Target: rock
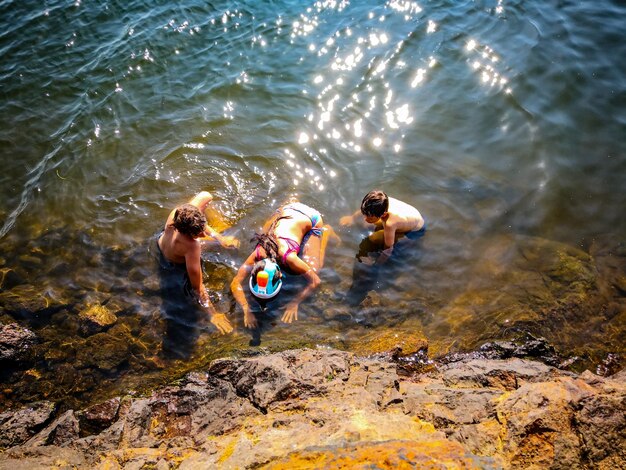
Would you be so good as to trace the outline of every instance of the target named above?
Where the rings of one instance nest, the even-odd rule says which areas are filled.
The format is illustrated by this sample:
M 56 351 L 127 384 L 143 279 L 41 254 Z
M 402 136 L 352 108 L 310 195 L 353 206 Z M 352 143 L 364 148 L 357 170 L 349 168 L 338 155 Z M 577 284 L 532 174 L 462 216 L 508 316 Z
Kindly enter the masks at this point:
M 71 469 L 94 468 L 88 464 L 84 455 L 80 452 L 66 447 L 50 446 L 42 447 L 16 447 L 8 450 L 0 458 L 0 470 L 22 470 L 45 469 Z
M 81 320 L 81 331 L 86 334 L 91 334 L 102 331 L 114 324 L 117 320 L 116 315 L 104 305 L 98 303 L 90 305 L 79 313 L 79 317 Z
M 537 362 L 515 358 L 500 360 L 466 358 L 405 379 L 398 374 L 395 362 L 328 349 L 302 349 L 243 359 L 222 359 L 212 362 L 207 372 L 191 372 L 182 379 L 145 397 L 118 397 L 75 413 L 69 410 L 41 431 L 44 423 L 27 435 L 31 440 L 0 453 L 0 468 L 18 468 L 22 461 L 40 467 L 60 466 L 60 459 L 103 468 L 359 468 L 363 467 L 396 468 L 624 468 L 626 464 L 626 383 L 623 372 L 604 378 L 588 371 L 580 375 L 559 370 Z M 17 416 L 19 412 L 0 415 L 0 429 Z M 78 430 L 78 423 L 89 423 L 92 430 Z M 75 454 L 64 454 L 70 448 Z M 24 436 L 14 442 L 24 442 Z
M 393 328 L 395 330 L 386 330 L 382 332 L 374 331 L 371 333 L 362 335 L 358 342 L 351 344 L 351 350 L 358 355 L 367 355 L 388 353 L 392 357 L 397 358 L 412 355 L 428 349 L 428 341 L 421 332 L 416 332 L 412 333 Z
M 56 406 L 51 402 L 43 401 L 34 403 L 28 406 L 15 411 L 8 411 L 0 414 L 0 448 L 5 448 L 21 444 L 29 439 L 45 425 L 52 416 Z
M 52 445 L 60 446 L 79 437 L 79 424 L 73 410 L 68 410 L 48 426 L 30 439 L 25 445 L 28 447 L 34 447 Z
M 461 362 L 444 365 L 439 370 L 443 380 L 447 385 L 477 387 L 491 387 L 506 390 L 515 390 L 525 382 L 535 382 L 548 380 L 561 372 L 541 363 L 518 359 L 498 360 L 476 359 L 470 359 Z
M 459 444 L 446 440 L 428 442 L 404 441 L 396 441 L 365 443 L 340 447 L 326 447 L 309 449 L 302 451 L 293 452 L 284 457 L 271 461 L 262 468 L 269 470 L 304 468 L 432 468 L 441 468 L 494 469 L 499 467 L 492 458 L 473 455 Z
M 31 348 L 37 343 L 37 337 L 33 332 L 14 323 L 4 325 L 0 325 L 0 361 L 18 361 L 26 359 L 30 356 Z
M 116 397 L 101 403 L 97 404 L 77 413 L 77 417 L 79 421 L 81 432 L 83 434 L 96 434 L 107 428 L 115 422 L 120 406 L 121 401 L 120 397 Z
M 7 291 L 0 292 L 0 308 L 4 309 L 15 318 L 28 318 L 51 307 L 50 301 L 45 296 L 39 288 L 25 284 L 21 284 Z
M 619 355 L 610 353 L 596 368 L 596 374 L 603 376 L 610 376 L 617 373 L 622 367 L 621 357 Z
M 77 348 L 76 357 L 78 364 L 82 367 L 96 367 L 101 370 L 110 371 L 114 369 L 127 360 L 130 344 L 128 339 L 121 336 L 115 336 L 105 333 L 98 333 L 87 338 L 84 342 L 82 346 Z
M 626 468 L 626 397 L 623 390 L 626 386 L 626 376 L 617 374 L 609 379 L 601 380 L 600 386 L 606 393 L 590 395 L 584 398 L 578 405 L 574 418 L 576 430 L 581 437 L 585 457 L 592 468 Z
M 269 356 L 265 356 L 250 359 L 245 363 L 223 360 L 219 360 L 212 363 L 209 372 L 214 375 L 230 382 L 235 388 L 240 396 L 247 396 L 254 405 L 263 410 L 274 403 L 298 397 L 304 397 L 323 393 L 325 384 L 346 374 L 348 369 L 348 353 L 340 353 L 326 354 L 311 350 L 302 350 L 298 355 L 288 351 Z

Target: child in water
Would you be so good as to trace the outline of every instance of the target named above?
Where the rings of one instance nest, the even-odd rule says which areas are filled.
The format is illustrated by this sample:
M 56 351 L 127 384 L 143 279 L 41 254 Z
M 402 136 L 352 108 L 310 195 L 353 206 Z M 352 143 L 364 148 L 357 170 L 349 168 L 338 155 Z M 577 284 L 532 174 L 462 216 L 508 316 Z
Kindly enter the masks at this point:
M 382 245 L 383 250 L 377 262 L 382 264 L 391 256 L 394 246 L 398 239 L 404 236 L 408 238 L 419 238 L 425 231 L 425 222 L 419 211 L 411 205 L 386 195 L 382 190 L 372 190 L 363 198 L 360 209 L 351 215 L 345 216 L 340 219 L 340 225 L 345 226 L 353 224 L 361 214 L 367 224 L 375 224 L 375 232 L 369 236 L 370 241 L 377 245 Z
M 239 269 L 231 284 L 231 290 L 236 301 L 243 308 L 245 328 L 256 328 L 257 320 L 247 301 L 243 286 L 247 277 L 251 293 L 258 298 L 269 299 L 277 295 L 282 285 L 282 272 L 304 276 L 308 282 L 307 286 L 288 304 L 282 317 L 282 321 L 288 323 L 298 319 L 298 309 L 300 302 L 310 295 L 320 284 L 319 272 L 323 265 L 327 239 L 331 233 L 330 226 L 324 225 L 320 212 L 294 199 L 281 207 L 265 222 L 262 234 L 255 234 L 253 241 L 257 242 L 254 250 Z
M 202 190 L 186 204 L 182 205 L 171 211 L 165 225 L 164 232 L 159 236 L 158 246 L 164 258 L 174 264 L 185 265 L 191 286 L 200 304 L 209 313 L 211 322 L 223 334 L 231 332 L 233 328 L 224 314 L 218 313 L 212 304 L 202 280 L 201 257 L 201 246 L 200 239 L 212 238 L 225 247 L 236 247 L 240 244 L 234 237 L 222 236 L 208 225 L 204 212 L 213 196 L 208 192 Z

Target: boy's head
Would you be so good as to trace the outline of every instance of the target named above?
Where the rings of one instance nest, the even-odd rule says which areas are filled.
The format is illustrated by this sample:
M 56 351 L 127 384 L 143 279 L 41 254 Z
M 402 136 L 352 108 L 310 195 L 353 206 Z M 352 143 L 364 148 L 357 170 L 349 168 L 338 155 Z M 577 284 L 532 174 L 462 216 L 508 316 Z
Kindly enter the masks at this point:
M 361 205 L 361 212 L 365 217 L 366 221 L 369 223 L 373 223 L 382 217 L 388 211 L 389 205 L 389 198 L 383 191 L 377 190 L 372 190 L 363 199 Z
M 177 208 L 174 217 L 173 225 L 176 230 L 181 233 L 189 236 L 193 238 L 199 237 L 203 232 L 207 223 L 205 215 L 195 206 L 190 204 L 183 204 Z

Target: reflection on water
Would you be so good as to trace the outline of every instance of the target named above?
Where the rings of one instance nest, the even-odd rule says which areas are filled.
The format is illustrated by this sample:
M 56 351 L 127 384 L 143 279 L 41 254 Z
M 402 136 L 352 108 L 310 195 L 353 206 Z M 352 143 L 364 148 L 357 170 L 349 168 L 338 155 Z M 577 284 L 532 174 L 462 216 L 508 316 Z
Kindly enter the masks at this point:
M 303 346 L 331 346 L 364 351 L 364 340 L 390 331 L 404 337 L 427 336 L 432 354 L 478 347 L 484 341 L 530 333 L 548 338 L 564 356 L 581 356 L 581 364 L 598 364 L 609 352 L 623 355 L 625 236 L 625 68 L 616 58 L 626 55 L 622 21 L 625 7 L 608 0 L 582 5 L 549 5 L 544 2 L 344 2 L 196 2 L 183 6 L 133 0 L 124 4 L 0 4 L 0 49 L 3 53 L 0 147 L 3 169 L 0 179 L 0 321 L 31 328 L 39 339 L 32 358 L 2 367 L 0 396 L 5 406 L 43 398 L 79 403 L 163 383 L 216 357 Z M 245 331 L 228 287 L 249 248 L 248 241 L 278 203 L 295 194 L 321 211 L 343 240 L 330 246 L 319 292 L 302 304 L 299 322 L 283 326 L 273 304 L 262 314 L 260 331 Z M 181 292 L 183 277 L 163 271 L 150 244 L 171 209 L 202 189 L 211 191 L 225 222 L 220 228 L 243 241 L 238 252 L 208 246 L 203 255 L 204 279 L 218 309 L 229 313 L 237 330 L 221 337 Z M 365 192 L 378 187 L 418 208 L 429 219 L 428 235 L 398 252 L 386 266 L 370 266 L 367 228 L 338 228 L 339 218 L 356 210 Z M 94 306 L 117 319 L 111 326 L 86 327 L 84 317 Z M 294 282 L 276 304 L 289 301 L 301 284 Z

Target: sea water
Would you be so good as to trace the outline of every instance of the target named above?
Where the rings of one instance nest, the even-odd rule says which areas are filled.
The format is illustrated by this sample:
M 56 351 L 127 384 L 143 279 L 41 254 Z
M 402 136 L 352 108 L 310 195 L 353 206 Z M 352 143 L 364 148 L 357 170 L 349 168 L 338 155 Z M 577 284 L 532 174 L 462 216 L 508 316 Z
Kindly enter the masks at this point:
M 363 336 L 385 331 L 424 334 L 440 353 L 476 347 L 485 340 L 504 339 L 527 329 L 560 346 L 563 355 L 623 353 L 624 243 L 626 236 L 626 68 L 625 5 L 616 1 L 357 1 L 188 1 L 1 1 L 0 6 L 0 263 L 3 324 L 15 321 L 38 334 L 39 348 L 32 363 L 4 367 L 2 395 L 4 405 L 44 398 L 83 401 L 165 382 L 216 357 L 303 346 L 336 346 L 350 350 Z M 252 247 L 248 241 L 281 202 L 294 195 L 319 210 L 343 242 L 329 244 L 319 292 L 301 304 L 298 323 L 283 326 L 279 321 L 284 300 L 261 312 L 262 330 L 247 332 L 229 290 L 230 281 Z M 242 240 L 239 251 L 208 246 L 203 257 L 204 281 L 218 310 L 228 313 L 237 330 L 221 338 L 202 316 L 178 299 L 165 298 L 154 241 L 171 209 L 203 189 L 212 192 L 226 232 Z M 339 218 L 358 209 L 362 196 L 375 187 L 418 208 L 427 220 L 427 235 L 398 253 L 389 265 L 373 269 L 356 258 L 369 232 L 367 226 L 339 227 Z M 579 298 L 605 274 L 611 277 L 597 311 L 613 312 L 590 322 L 568 318 L 560 295 Z M 106 307 L 119 318 L 111 329 L 94 333 L 83 328 L 79 315 L 95 305 Z M 521 312 L 537 292 L 535 305 L 545 316 L 540 318 Z M 286 299 L 304 284 L 292 278 Z M 601 270 L 592 255 L 602 253 Z M 503 277 L 519 268 L 524 275 Z M 515 320 L 515 332 L 505 326 Z

